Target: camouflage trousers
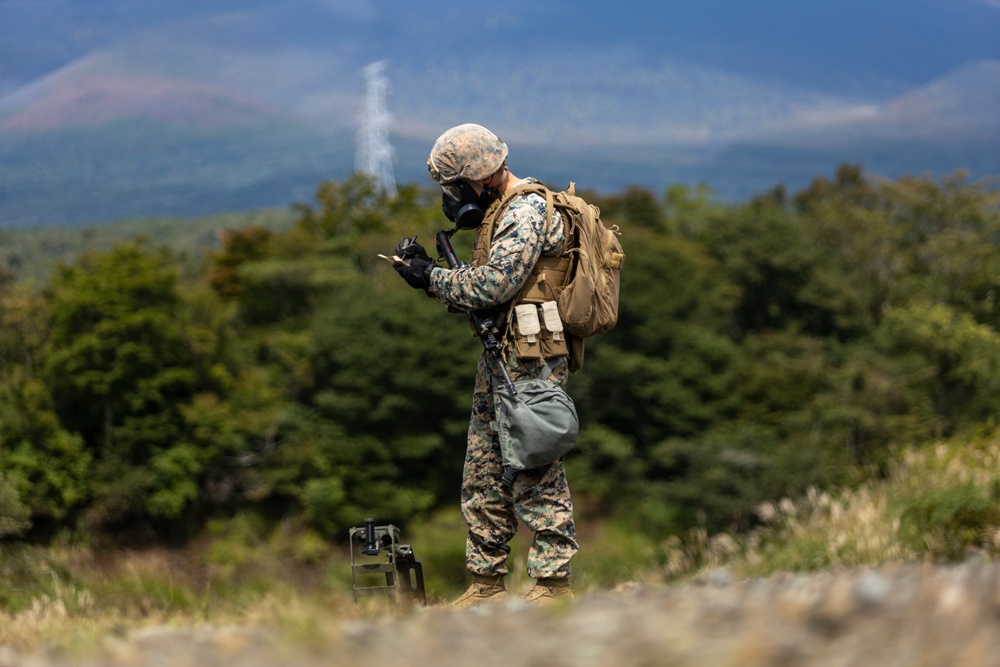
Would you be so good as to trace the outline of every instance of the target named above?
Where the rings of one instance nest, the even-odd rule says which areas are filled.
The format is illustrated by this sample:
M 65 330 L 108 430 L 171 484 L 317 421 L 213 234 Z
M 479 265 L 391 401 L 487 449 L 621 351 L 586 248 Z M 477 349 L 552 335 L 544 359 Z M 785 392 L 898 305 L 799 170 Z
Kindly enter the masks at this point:
M 565 578 L 571 575 L 570 561 L 578 548 L 573 517 L 572 503 L 562 460 L 538 469 L 518 471 L 510 488 L 502 484 L 503 468 L 498 433 L 494 430 L 495 406 L 485 363 L 481 358 L 477 375 L 462 484 L 462 509 L 468 528 L 466 559 L 468 569 L 474 574 L 489 576 L 508 573 L 506 561 L 511 550 L 509 544 L 516 534 L 519 520 L 535 533 L 528 555 L 527 574 L 534 578 Z M 534 361 L 520 363 L 514 361 L 509 366 L 513 381 L 538 376 L 542 363 Z M 568 375 L 568 364 L 563 360 L 555 369 L 550 379 L 565 387 Z

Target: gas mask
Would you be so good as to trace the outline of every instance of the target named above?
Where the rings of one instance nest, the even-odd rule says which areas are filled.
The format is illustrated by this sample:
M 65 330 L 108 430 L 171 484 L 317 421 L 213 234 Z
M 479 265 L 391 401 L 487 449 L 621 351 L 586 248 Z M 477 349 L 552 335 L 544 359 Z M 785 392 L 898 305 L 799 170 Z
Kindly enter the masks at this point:
M 442 185 L 442 208 L 444 215 L 460 229 L 476 229 L 482 222 L 485 211 L 497 196 L 496 190 L 484 190 L 481 194 L 477 195 L 473 187 L 463 179 Z

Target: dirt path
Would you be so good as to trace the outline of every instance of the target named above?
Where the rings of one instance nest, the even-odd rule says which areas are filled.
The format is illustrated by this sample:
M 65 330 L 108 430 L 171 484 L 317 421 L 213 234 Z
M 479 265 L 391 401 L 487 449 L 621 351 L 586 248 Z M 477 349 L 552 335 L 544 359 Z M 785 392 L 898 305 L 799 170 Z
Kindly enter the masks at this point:
M 0 667 L 35 667 L 116 665 L 142 667 L 317 665 L 476 667 L 652 666 L 773 667 L 800 665 L 853 667 L 1000 666 L 1000 564 L 972 561 L 953 566 L 903 565 L 873 570 L 778 576 L 753 581 L 737 581 L 721 570 L 692 585 L 644 590 L 640 587 L 582 597 L 565 607 L 535 608 L 518 601 L 459 611 L 442 608 L 420 609 L 406 615 L 321 622 L 295 636 L 284 631 L 280 636 L 262 628 L 149 628 L 103 640 L 97 655 L 69 657 L 44 653 L 22 656 L 0 646 Z

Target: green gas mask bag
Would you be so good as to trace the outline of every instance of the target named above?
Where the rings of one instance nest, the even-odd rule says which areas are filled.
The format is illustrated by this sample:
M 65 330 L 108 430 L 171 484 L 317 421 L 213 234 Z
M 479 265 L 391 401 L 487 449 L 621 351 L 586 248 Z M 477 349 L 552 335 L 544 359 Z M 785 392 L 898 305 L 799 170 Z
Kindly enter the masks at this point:
M 546 466 L 558 460 L 575 446 L 579 431 L 579 421 L 573 400 L 563 388 L 547 380 L 552 372 L 551 365 L 545 364 L 537 378 L 515 382 L 516 395 L 511 396 L 509 389 L 503 383 L 499 383 L 495 391 L 495 402 L 497 413 L 497 427 L 503 461 L 505 482 L 511 480 L 516 471 Z

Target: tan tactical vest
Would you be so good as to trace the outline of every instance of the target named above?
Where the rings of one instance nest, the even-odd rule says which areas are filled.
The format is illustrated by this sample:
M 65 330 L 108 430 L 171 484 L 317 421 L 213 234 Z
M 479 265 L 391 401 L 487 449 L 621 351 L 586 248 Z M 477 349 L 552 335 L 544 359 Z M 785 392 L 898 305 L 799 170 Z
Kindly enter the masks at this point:
M 568 281 L 568 272 L 571 265 L 567 238 L 561 257 L 541 256 L 518 294 L 513 300 L 505 322 L 500 323 L 507 328 L 504 343 L 505 349 L 513 345 L 520 360 L 547 359 L 568 355 L 571 351 L 570 370 L 575 371 L 583 365 L 583 339 L 565 334 L 555 301 L 559 292 Z M 551 194 L 542 184 L 529 182 L 517 186 L 501 199 L 494 202 L 485 213 L 483 222 L 479 228 L 472 256 L 472 266 L 479 267 L 488 263 L 495 230 L 514 197 L 535 193 L 547 198 L 546 232 L 550 228 L 555 209 L 551 200 Z

